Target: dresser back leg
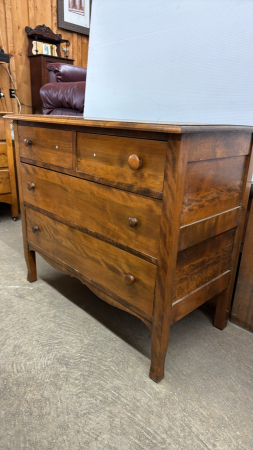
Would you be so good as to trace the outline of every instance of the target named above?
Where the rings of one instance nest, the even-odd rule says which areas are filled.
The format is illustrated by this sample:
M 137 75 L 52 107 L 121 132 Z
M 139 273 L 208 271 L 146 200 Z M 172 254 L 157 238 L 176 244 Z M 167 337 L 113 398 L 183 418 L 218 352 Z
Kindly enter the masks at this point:
M 227 288 L 216 296 L 216 305 L 214 321 L 214 326 L 219 329 L 222 330 L 226 327 L 228 320 L 230 305 L 230 297 L 229 288 Z
M 36 260 L 36 258 L 35 251 L 31 251 L 26 248 L 24 250 L 27 267 L 27 279 L 29 282 L 33 282 L 37 280 Z

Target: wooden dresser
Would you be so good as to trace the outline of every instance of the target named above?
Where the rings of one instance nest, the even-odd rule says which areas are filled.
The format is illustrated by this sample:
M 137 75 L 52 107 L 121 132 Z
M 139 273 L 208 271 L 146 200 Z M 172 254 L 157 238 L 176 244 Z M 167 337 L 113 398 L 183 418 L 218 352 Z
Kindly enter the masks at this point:
M 16 116 L 14 118 L 25 255 L 28 269 L 28 281 L 36 281 L 35 251 L 39 253 L 50 264 L 63 272 L 76 276 L 102 299 L 140 318 L 151 330 L 151 360 L 150 377 L 157 382 L 164 377 L 164 364 L 171 325 L 214 296 L 217 300 L 214 325 L 222 330 L 226 326 L 230 305 L 246 207 L 249 195 L 251 172 L 250 160 L 252 141 L 252 128 L 244 127 L 155 124 L 88 120 L 62 117 Z
M 4 121 L 3 116 L 11 113 L 0 112 L 0 202 L 7 203 L 11 205 L 11 215 L 14 220 L 16 220 L 18 216 L 18 210 L 17 189 L 16 180 L 14 159 L 13 144 L 11 136 L 10 122 Z

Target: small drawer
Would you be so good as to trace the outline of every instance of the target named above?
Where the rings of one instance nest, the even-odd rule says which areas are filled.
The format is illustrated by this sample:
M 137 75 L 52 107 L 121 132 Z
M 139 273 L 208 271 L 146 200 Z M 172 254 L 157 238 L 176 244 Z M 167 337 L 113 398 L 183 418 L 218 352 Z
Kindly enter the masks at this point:
M 77 171 L 94 177 L 98 181 L 124 188 L 128 190 L 138 190 L 138 188 L 143 191 L 148 190 L 159 192 L 161 193 L 163 189 L 164 167 L 167 148 L 167 141 L 162 141 L 141 139 L 125 137 L 111 136 L 82 133 L 77 133 Z
M 9 170 L 7 169 L 0 169 L 0 194 L 6 194 L 11 192 L 10 178 L 9 174 Z
M 21 166 L 24 201 L 32 205 L 75 223 L 124 246 L 156 258 L 158 254 L 160 227 L 160 221 L 162 204 L 160 200 L 145 197 L 88 181 L 23 163 Z
M 40 251 L 60 264 L 70 267 L 86 278 L 88 282 L 95 285 L 102 290 L 116 299 L 120 299 L 128 306 L 132 306 L 140 313 L 152 316 L 156 273 L 156 266 L 107 243 L 99 240 L 91 236 L 52 219 L 36 211 L 26 208 L 26 214 L 27 236 L 28 241 L 36 246 L 36 250 Z
M 72 131 L 57 130 L 44 128 L 23 126 L 19 126 L 18 130 L 20 150 L 20 156 L 31 160 L 45 163 L 64 168 L 72 169 L 73 160 L 72 151 Z

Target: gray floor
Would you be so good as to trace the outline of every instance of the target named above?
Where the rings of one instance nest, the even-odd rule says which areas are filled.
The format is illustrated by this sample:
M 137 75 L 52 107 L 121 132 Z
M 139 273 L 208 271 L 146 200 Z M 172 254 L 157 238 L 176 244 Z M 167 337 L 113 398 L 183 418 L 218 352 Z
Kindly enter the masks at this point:
M 0 299 L 1 303 L 0 342 L 0 450 L 34 450 L 125 449 L 138 450 L 142 449 L 195 450 L 209 449 L 248 450 L 253 448 L 253 334 L 231 324 L 223 332 L 213 328 L 211 318 L 199 309 L 172 326 L 164 380 L 158 384 L 149 379 L 150 332 L 140 320 L 102 302 L 77 280 L 59 273 L 38 257 L 38 281 L 32 284 L 26 282 L 26 268 L 23 256 L 20 220 L 16 223 L 11 220 L 8 206 L 0 203 Z

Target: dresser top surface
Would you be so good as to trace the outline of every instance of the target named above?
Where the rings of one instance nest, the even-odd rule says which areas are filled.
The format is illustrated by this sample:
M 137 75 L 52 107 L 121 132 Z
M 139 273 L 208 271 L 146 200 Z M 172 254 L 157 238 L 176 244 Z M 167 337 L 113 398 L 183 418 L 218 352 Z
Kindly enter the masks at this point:
M 174 133 L 176 134 L 187 133 L 221 131 L 245 131 L 250 133 L 253 132 L 253 126 L 231 125 L 226 124 L 222 125 L 208 124 L 186 123 L 143 122 L 107 120 L 83 119 L 83 117 L 69 116 L 22 115 L 6 113 L 5 118 L 14 120 L 20 122 L 30 122 L 43 124 L 60 125 L 65 125 L 83 127 L 111 128 L 118 129 L 127 129 L 141 131 L 147 131 L 167 133 Z
M 2 117 L 8 115 L 8 116 L 14 114 L 12 112 L 0 111 L 0 117 Z

